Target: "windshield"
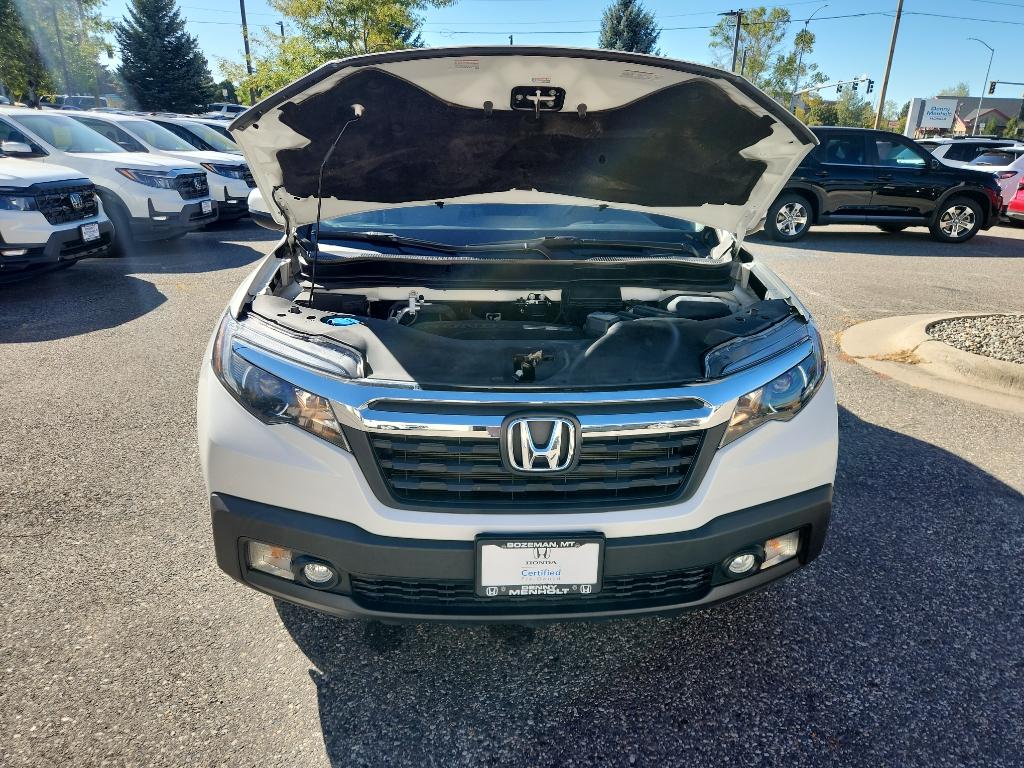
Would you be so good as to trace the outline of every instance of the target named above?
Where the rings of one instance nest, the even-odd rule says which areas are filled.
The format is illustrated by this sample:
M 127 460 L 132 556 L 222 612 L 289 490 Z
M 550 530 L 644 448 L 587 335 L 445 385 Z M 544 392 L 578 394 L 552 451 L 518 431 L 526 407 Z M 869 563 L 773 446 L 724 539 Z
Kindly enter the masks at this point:
M 997 166 L 1004 166 L 1013 164 L 1016 159 L 1021 156 L 1018 153 L 1006 150 L 997 151 L 991 151 L 980 155 L 971 162 L 972 165 Z
M 62 117 L 42 115 L 18 115 L 16 121 L 38 136 L 44 141 L 59 150 L 71 153 L 104 153 L 125 152 L 122 148 L 102 135 L 69 117 Z
M 580 206 L 537 204 L 445 204 L 385 209 L 335 218 L 322 222 L 321 239 L 338 238 L 345 232 L 382 232 L 454 246 L 533 240 L 545 237 L 571 237 L 589 240 L 647 242 L 666 244 L 690 240 L 705 227 L 692 222 L 654 214 L 616 209 L 598 205 Z
M 193 133 L 217 151 L 232 153 L 241 153 L 236 143 L 216 130 L 204 124 L 196 122 L 188 122 L 185 126 L 187 130 Z
M 126 130 L 156 149 L 163 151 L 181 151 L 192 152 L 196 149 L 187 142 L 161 126 L 146 120 L 131 120 L 119 124 Z

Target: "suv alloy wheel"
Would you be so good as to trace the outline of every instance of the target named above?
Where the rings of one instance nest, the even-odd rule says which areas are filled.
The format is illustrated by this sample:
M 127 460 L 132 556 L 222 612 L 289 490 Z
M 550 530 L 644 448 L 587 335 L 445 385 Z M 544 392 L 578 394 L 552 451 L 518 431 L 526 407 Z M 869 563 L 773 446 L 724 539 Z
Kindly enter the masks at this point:
M 978 204 L 969 198 L 963 197 L 954 197 L 944 203 L 938 210 L 930 226 L 931 233 L 934 238 L 943 242 L 963 242 L 974 236 L 980 230 L 982 219 L 982 213 Z
M 765 227 L 769 235 L 776 241 L 789 242 L 795 241 L 805 236 L 811 225 L 811 211 L 806 199 L 800 195 L 791 193 L 780 196 L 770 208 L 767 215 Z

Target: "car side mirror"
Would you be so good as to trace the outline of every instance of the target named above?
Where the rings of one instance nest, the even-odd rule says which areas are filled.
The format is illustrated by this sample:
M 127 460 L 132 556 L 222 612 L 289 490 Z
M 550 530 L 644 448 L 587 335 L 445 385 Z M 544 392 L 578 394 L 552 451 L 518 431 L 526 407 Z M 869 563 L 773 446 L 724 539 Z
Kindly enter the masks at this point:
M 942 165 L 941 160 L 940 162 L 937 158 L 933 158 L 929 160 L 929 167 L 934 170 L 941 169 Z
M 6 155 L 14 157 L 23 156 L 31 157 L 37 154 L 28 143 L 16 141 L 3 141 L 0 145 L 0 152 Z

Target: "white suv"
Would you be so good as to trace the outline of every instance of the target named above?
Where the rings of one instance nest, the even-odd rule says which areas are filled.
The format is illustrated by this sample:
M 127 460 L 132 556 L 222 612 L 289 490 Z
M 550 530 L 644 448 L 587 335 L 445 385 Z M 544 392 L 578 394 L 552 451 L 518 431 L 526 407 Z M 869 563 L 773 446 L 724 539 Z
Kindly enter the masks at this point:
M 201 461 L 209 491 L 217 562 L 233 578 L 276 597 L 339 615 L 395 620 L 530 621 L 679 611 L 728 599 L 793 572 L 820 554 L 828 528 L 837 455 L 837 404 L 819 333 L 805 308 L 778 277 L 741 246 L 803 156 L 817 144 L 812 132 L 740 76 L 696 64 L 614 51 L 494 48 L 399 51 L 332 62 L 258 104 L 230 126 L 267 201 L 286 236 L 236 291 L 212 338 L 201 369 L 198 408 Z
M 211 199 L 205 171 L 194 163 L 147 153 L 129 152 L 65 114 L 21 108 L 0 108 L 0 140 L 23 144 L 17 155 L 39 162 L 69 167 L 92 181 L 115 230 L 116 245 L 121 249 L 133 240 L 160 240 L 181 236 L 217 219 L 217 204 Z
M 81 113 L 70 116 L 127 150 L 135 152 L 147 152 L 197 163 L 206 171 L 212 198 L 217 201 L 220 219 L 238 218 L 248 212 L 247 200 L 250 190 L 256 186 L 247 165 L 239 155 L 224 152 L 200 150 L 184 139 L 148 118 L 113 114 Z
M 113 228 L 103 212 L 93 184 L 72 169 L 0 156 L 0 283 L 71 265 L 83 257 L 102 255 L 112 242 Z M 4 141 L 0 150 L 17 152 L 26 148 Z

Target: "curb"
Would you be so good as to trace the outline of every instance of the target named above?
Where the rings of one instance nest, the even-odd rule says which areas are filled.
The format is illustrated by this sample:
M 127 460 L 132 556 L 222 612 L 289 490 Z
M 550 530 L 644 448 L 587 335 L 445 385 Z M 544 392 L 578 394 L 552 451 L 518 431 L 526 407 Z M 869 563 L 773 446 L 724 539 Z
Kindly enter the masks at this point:
M 1024 365 L 998 360 L 958 349 L 927 334 L 928 328 L 938 321 L 962 317 L 983 317 L 1019 314 L 1010 312 L 955 312 L 892 317 L 861 323 L 843 331 L 839 343 L 843 352 L 868 368 L 908 383 L 995 407 L 1024 413 Z

